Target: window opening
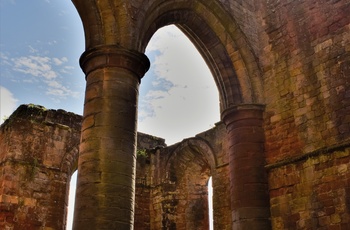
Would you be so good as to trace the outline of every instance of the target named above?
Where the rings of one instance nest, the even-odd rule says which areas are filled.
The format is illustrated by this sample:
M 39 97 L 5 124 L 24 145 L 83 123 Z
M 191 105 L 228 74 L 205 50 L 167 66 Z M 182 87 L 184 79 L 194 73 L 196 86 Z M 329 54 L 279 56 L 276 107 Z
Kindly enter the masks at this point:
M 213 212 L 213 192 L 212 181 L 212 177 L 210 177 L 208 181 L 208 207 L 209 211 L 208 209 L 209 217 L 209 230 L 213 230 L 214 229 Z
M 76 189 L 77 175 L 78 170 L 77 170 L 72 174 L 69 186 L 69 195 L 68 200 L 67 215 L 66 230 L 72 230 L 74 212 L 75 196 Z

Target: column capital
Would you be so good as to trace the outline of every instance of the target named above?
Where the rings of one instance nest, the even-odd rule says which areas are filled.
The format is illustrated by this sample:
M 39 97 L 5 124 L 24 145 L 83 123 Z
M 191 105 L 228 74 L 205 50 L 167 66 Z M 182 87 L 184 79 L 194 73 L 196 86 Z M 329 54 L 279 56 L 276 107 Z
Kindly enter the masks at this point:
M 221 118 L 222 120 L 226 125 L 227 126 L 232 123 L 240 120 L 253 119 L 262 119 L 262 116 L 265 109 L 265 105 L 261 104 L 242 104 L 238 105 L 232 106 L 224 110 L 221 114 Z
M 101 46 L 98 46 L 88 50 L 83 53 L 80 58 L 80 65 L 84 73 L 87 75 L 94 70 L 109 67 L 117 67 L 122 68 L 134 73 L 140 80 L 148 70 L 150 66 L 150 62 L 146 55 L 137 51 L 131 50 L 126 49 L 116 45 L 105 45 Z

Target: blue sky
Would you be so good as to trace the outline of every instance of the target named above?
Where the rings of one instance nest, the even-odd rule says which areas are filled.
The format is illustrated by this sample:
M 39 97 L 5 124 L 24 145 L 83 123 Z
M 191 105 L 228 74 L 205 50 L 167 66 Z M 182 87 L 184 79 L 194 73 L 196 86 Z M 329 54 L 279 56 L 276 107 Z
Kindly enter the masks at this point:
M 82 115 L 85 84 L 84 75 L 81 70 L 78 63 L 80 56 L 84 50 L 84 38 L 82 24 L 76 10 L 70 0 L 0 0 L 0 100 L 0 116 L 1 122 L 7 117 L 21 104 L 38 104 L 50 109 L 62 109 Z M 190 41 L 174 26 L 159 29 L 147 47 L 146 54 L 151 61 L 151 68 L 141 82 L 139 104 L 139 131 L 165 138 L 167 143 L 171 144 L 211 128 L 215 122 L 219 121 L 219 107 L 217 90 L 211 75 L 206 65 Z
M 79 17 L 74 7 L 70 1 L 54 0 L 36 0 L 32 1 L 20 0 L 1 0 L 0 7 L 0 60 L 1 110 L 0 109 L 1 118 L 8 116 L 11 111 L 21 104 L 33 103 L 42 105 L 48 108 L 56 109 L 61 108 L 75 113 L 82 114 L 83 105 L 84 81 L 84 76 L 78 64 L 78 60 L 84 49 L 83 31 Z
M 14 111 L 19 105 L 32 103 L 44 106 L 49 109 L 62 109 L 82 115 L 85 86 L 84 75 L 79 66 L 79 58 L 84 50 L 84 35 L 81 21 L 75 8 L 70 0 L 0 0 L 0 123 Z M 151 68 L 141 82 L 139 103 L 138 126 L 139 131 L 164 138 L 167 144 L 172 144 L 211 128 L 220 118 L 218 93 L 213 79 L 205 63 L 191 42 L 174 26 L 169 26 L 158 30 L 151 40 L 147 48 L 146 53 L 151 62 Z

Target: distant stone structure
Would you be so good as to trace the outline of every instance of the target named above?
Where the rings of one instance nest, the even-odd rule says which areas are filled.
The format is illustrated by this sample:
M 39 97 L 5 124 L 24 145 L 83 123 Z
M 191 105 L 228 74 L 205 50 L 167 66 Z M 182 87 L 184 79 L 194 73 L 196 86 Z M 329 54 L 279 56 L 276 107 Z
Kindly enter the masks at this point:
M 350 219 L 350 0 L 325 1 L 235 0 L 123 0 L 119 1 L 73 0 L 84 25 L 86 49 L 79 62 L 86 76 L 86 91 L 83 118 L 61 111 L 52 111 L 23 105 L 1 127 L 0 139 L 1 175 L 1 200 L 0 229 L 63 229 L 65 224 L 66 190 L 71 173 L 78 167 L 78 176 L 74 224 L 74 230 L 100 229 L 208 229 L 207 193 L 206 184 L 209 177 L 213 176 L 214 192 L 214 229 L 349 229 Z M 222 122 L 212 129 L 172 146 L 165 147 L 162 139 L 137 133 L 136 123 L 138 88 L 142 77 L 151 64 L 144 53 L 149 40 L 158 28 L 174 23 L 187 35 L 202 55 L 211 71 L 219 91 Z

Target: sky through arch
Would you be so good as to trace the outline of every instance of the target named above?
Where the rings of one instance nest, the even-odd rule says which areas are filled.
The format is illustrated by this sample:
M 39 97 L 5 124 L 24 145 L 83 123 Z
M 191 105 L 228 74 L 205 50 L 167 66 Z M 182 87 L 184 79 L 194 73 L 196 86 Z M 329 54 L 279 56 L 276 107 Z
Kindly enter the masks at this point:
M 140 88 L 138 126 L 139 131 L 165 138 L 168 144 L 172 144 L 186 138 L 191 137 L 214 126 L 219 119 L 219 99 L 218 92 L 211 74 L 204 60 L 189 39 L 175 26 L 171 25 L 162 28 L 155 33 L 146 49 L 146 54 L 149 58 L 151 62 L 151 67 L 142 80 Z M 70 210 L 67 229 L 70 229 L 73 215 L 72 210 Z M 76 174 L 72 178 L 72 190 L 75 190 Z M 74 204 L 74 200 L 70 197 L 70 206 Z
M 146 54 L 149 58 L 151 62 L 151 67 L 141 82 L 139 110 L 139 131 L 144 132 L 152 130 L 150 134 L 161 137 L 166 139 L 167 144 L 172 144 L 186 138 L 191 137 L 214 126 L 220 119 L 218 91 L 210 71 L 208 67 L 196 48 L 188 38 L 174 25 L 170 25 L 159 29 L 152 37 L 146 49 Z

